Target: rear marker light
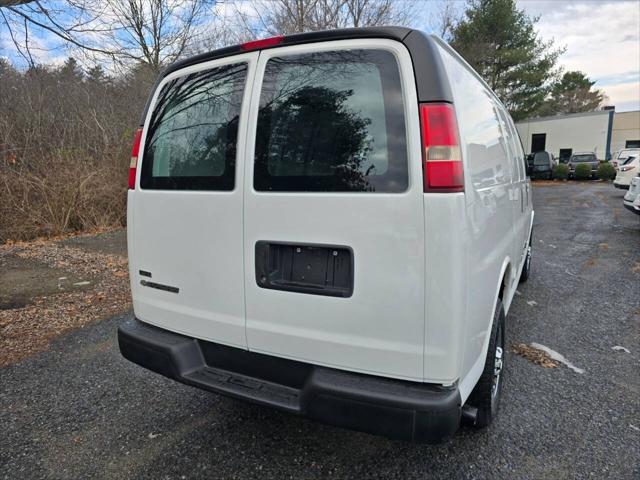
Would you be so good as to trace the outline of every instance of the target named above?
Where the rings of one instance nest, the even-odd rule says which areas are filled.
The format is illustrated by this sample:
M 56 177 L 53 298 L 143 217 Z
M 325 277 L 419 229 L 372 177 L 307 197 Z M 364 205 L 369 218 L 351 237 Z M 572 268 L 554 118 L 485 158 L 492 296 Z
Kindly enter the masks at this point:
M 130 163 L 128 182 L 128 189 L 135 189 L 137 163 L 142 135 L 142 128 L 140 128 L 135 131 Z
M 240 45 L 241 50 L 245 51 L 249 51 L 271 47 L 279 44 L 283 42 L 284 36 L 280 35 L 264 39 L 246 42 Z
M 464 177 L 462 159 L 457 124 L 454 107 L 450 104 L 442 103 L 427 103 L 420 105 L 420 115 L 421 123 L 424 169 L 424 192 L 464 192 Z

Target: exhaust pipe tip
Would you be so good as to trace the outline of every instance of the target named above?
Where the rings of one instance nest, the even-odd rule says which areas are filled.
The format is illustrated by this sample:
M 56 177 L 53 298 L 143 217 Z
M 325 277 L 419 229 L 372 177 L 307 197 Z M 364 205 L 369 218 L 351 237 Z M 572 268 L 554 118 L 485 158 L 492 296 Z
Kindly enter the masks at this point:
M 461 412 L 461 416 L 464 423 L 471 425 L 475 425 L 477 420 L 478 412 L 478 408 L 468 405 L 463 405 Z

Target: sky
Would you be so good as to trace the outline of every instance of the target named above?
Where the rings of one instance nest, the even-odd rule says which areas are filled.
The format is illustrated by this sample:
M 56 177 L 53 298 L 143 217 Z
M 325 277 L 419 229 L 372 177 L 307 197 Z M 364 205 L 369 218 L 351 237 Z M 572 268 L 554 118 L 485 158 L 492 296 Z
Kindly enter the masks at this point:
M 594 87 L 604 90 L 609 98 L 609 105 L 615 105 L 617 111 L 640 110 L 640 1 L 554 0 L 518 0 L 518 6 L 531 15 L 541 16 L 538 25 L 539 35 L 545 40 L 554 40 L 557 45 L 566 47 L 566 52 L 559 58 L 559 65 L 566 70 L 581 70 L 597 83 Z
M 537 27 L 542 40 L 554 40 L 556 46 L 567 49 L 559 59 L 559 66 L 565 70 L 580 70 L 596 81 L 595 88 L 602 89 L 609 98 L 609 105 L 615 105 L 617 111 L 640 110 L 640 0 L 517 0 L 517 5 L 531 15 L 540 17 Z M 35 52 L 37 60 L 44 63 L 61 64 L 69 53 L 52 34 L 41 33 L 31 37 L 31 45 L 42 49 Z M 7 31 L 0 31 L 0 56 L 6 56 L 19 62 Z M 445 0 L 422 0 L 427 7 L 425 15 L 435 14 Z M 461 11 L 464 6 L 464 0 L 453 0 Z M 416 23 L 430 24 L 417 19 Z M 54 0 L 46 3 L 61 3 Z

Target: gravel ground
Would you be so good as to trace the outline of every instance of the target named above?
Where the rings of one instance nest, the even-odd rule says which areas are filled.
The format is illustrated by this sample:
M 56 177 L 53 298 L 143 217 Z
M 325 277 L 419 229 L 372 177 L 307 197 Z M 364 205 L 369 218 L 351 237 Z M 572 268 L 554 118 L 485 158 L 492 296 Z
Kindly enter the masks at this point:
M 124 317 L 115 317 L 54 340 L 48 351 L 0 370 L 0 426 L 0 477 L 9 478 L 364 478 L 606 478 L 623 479 L 640 478 L 640 338 L 640 218 L 621 208 L 622 193 L 605 184 L 568 184 L 534 187 L 536 215 L 534 262 L 530 282 L 521 286 L 507 319 L 508 344 L 539 342 L 559 352 L 586 372 L 581 375 L 565 367 L 544 368 L 510 352 L 507 357 L 506 380 L 501 413 L 492 427 L 481 432 L 465 427 L 447 444 L 435 446 L 414 445 L 331 427 L 265 408 L 221 397 L 178 384 L 131 364 L 119 356 L 114 332 Z M 612 350 L 617 345 L 626 347 L 630 353 Z
M 38 240 L 31 242 L 0 245 L 0 368 L 19 361 L 34 353 L 46 350 L 52 338 L 92 323 L 130 310 L 131 306 L 126 256 L 112 253 L 114 238 L 122 241 L 125 237 L 123 229 L 96 235 L 82 235 L 60 241 Z M 100 247 L 109 252 L 100 251 Z

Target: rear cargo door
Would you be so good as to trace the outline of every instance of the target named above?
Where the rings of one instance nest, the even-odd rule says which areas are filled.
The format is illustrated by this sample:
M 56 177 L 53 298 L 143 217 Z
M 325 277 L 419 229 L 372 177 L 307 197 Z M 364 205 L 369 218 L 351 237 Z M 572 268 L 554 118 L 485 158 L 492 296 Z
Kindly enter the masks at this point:
M 135 314 L 142 320 L 176 332 L 246 349 L 244 299 L 243 256 L 243 172 L 244 144 L 237 138 L 245 138 L 250 80 L 254 74 L 258 53 L 249 53 L 185 68 L 166 77 L 158 87 L 151 104 L 143 135 L 142 155 L 136 188 L 129 193 L 129 224 L 130 268 Z
M 410 57 L 402 44 L 386 40 L 363 39 L 277 48 L 261 51 L 252 98 L 245 183 L 244 242 L 247 342 L 251 350 L 339 368 L 401 378 L 422 379 L 423 369 L 424 307 L 424 227 L 418 106 Z

